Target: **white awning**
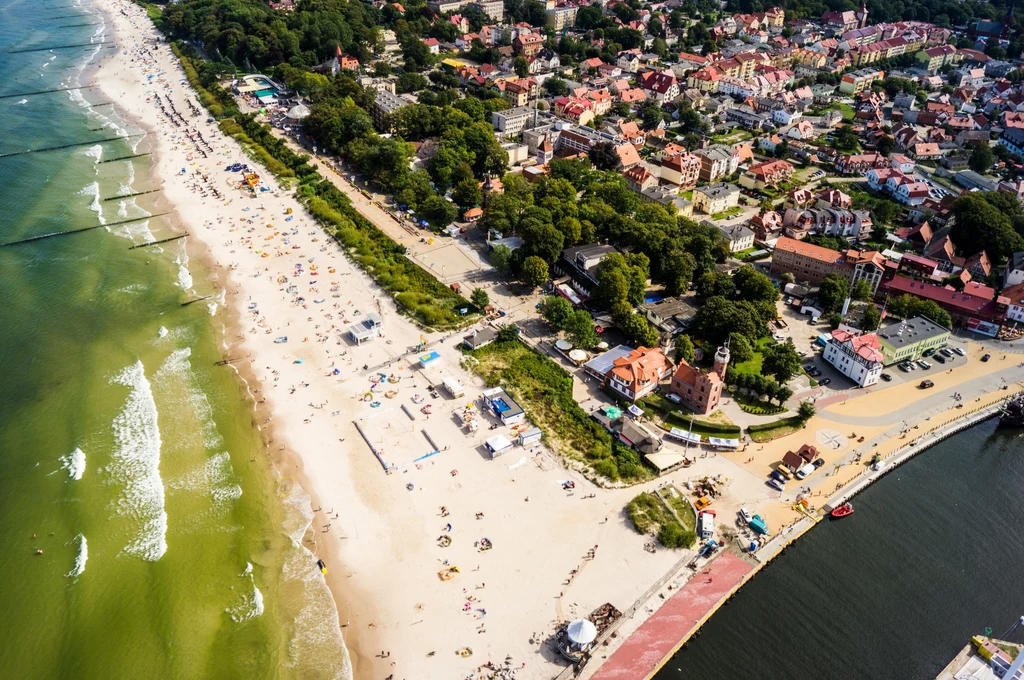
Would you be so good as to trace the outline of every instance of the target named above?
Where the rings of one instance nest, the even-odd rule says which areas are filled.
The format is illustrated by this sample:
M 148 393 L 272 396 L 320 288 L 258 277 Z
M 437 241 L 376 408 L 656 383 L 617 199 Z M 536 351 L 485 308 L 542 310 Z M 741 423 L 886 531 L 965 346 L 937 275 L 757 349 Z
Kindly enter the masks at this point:
M 682 441 L 687 441 L 691 443 L 698 444 L 702 441 L 701 435 L 682 430 L 678 428 L 671 428 L 667 436 L 678 439 Z

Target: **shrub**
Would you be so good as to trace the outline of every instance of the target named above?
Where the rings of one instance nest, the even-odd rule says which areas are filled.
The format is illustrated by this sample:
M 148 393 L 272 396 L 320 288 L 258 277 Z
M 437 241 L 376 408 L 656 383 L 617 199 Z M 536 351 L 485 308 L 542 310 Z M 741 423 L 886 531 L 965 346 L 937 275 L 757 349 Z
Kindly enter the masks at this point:
M 658 532 L 657 537 L 659 542 L 664 546 L 668 548 L 683 548 L 690 547 L 695 541 L 696 537 L 694 533 L 685 529 L 682 525 L 677 522 L 673 521 L 662 526 Z

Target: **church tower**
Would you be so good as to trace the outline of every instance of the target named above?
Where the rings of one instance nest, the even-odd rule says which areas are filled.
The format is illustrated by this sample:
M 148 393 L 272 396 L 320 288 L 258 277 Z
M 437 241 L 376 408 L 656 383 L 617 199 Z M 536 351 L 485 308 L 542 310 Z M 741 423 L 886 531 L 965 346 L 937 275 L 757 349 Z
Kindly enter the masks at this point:
M 866 6 L 866 2 L 862 2 L 861 8 L 857 11 L 856 15 L 858 19 L 858 28 L 864 28 L 867 26 L 868 10 Z
M 727 341 L 727 343 L 719 348 L 716 353 L 714 359 L 713 372 L 717 374 L 724 383 L 727 368 L 730 360 L 730 354 Z

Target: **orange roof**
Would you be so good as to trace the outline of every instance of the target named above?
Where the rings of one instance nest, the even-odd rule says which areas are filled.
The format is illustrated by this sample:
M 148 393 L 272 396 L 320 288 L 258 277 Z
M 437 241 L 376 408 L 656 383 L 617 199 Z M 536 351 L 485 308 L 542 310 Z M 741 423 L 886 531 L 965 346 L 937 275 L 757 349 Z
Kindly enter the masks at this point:
M 841 261 L 843 256 L 841 252 L 830 249 L 787 237 L 782 237 L 775 243 L 775 250 L 780 250 L 793 253 L 825 262 L 834 263 Z
M 660 380 L 663 373 L 672 366 L 660 348 L 647 348 L 642 346 L 630 352 L 627 356 L 616 359 L 610 372 L 619 378 L 631 384 Z
M 641 159 L 635 147 L 630 144 L 621 144 L 615 148 L 623 167 L 630 167 L 641 162 Z

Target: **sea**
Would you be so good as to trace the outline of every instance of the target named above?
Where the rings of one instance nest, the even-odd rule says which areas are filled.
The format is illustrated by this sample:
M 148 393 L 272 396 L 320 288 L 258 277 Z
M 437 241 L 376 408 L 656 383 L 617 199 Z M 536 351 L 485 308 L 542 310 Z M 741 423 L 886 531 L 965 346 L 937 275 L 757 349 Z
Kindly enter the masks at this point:
M 748 583 L 703 627 L 702 632 L 664 666 L 655 680 L 681 680 L 685 678 L 757 678 L 761 680 L 790 680 L 794 678 L 932 680 L 976 634 L 1004 635 L 1024 613 L 1024 545 L 1019 535 L 1024 522 L 1024 433 L 997 428 L 997 420 L 990 420 L 941 442 L 901 466 L 854 498 L 855 513 L 845 519 L 821 522 Z M 1007 637 L 1013 642 L 1024 642 L 1024 631 L 1019 629 Z
M 150 196 L 125 197 L 159 186 L 151 171 L 149 138 L 97 89 L 83 89 L 113 36 L 102 14 L 84 0 L 0 1 L 0 243 L 90 227 L 97 229 L 0 247 L 0 591 L 0 678 L 349 678 L 351 673 L 334 603 L 315 558 L 302 544 L 312 517 L 309 498 L 297 485 L 281 479 L 268 461 L 245 396 L 246 387 L 230 366 L 219 365 L 226 313 L 221 294 L 185 239 L 138 249 L 129 248 L 181 233 L 172 216 L 159 216 Z M 185 307 L 181 303 L 206 296 L 211 298 Z

